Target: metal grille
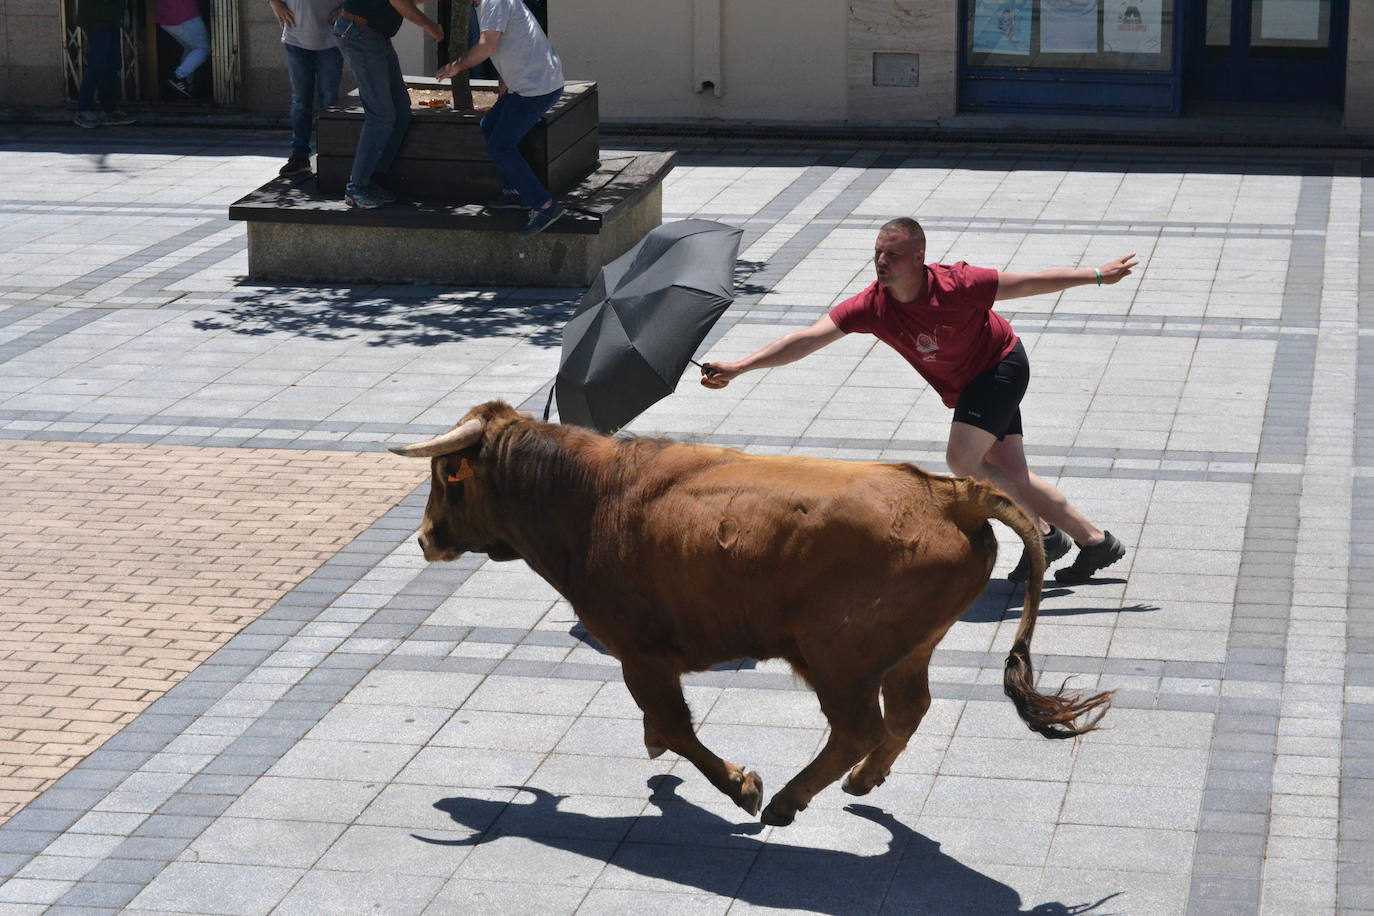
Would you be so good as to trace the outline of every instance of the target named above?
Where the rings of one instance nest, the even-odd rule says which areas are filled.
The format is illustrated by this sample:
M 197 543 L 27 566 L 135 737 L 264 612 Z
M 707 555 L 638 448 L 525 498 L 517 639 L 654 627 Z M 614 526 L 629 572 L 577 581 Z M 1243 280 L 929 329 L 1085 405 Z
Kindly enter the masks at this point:
M 63 67 L 66 96 L 68 100 L 74 101 L 78 98 L 80 85 L 85 73 L 86 57 L 85 31 L 76 25 L 76 14 L 80 0 L 64 0 L 59 9 L 64 49 Z M 119 70 L 122 98 L 127 100 L 140 98 L 141 89 L 138 35 L 132 29 L 128 13 L 120 27 L 120 61 Z
M 214 0 L 210 3 L 209 26 L 211 37 L 212 62 L 214 82 L 214 102 L 223 106 L 238 106 L 240 98 L 240 73 L 239 34 L 240 5 L 239 0 Z

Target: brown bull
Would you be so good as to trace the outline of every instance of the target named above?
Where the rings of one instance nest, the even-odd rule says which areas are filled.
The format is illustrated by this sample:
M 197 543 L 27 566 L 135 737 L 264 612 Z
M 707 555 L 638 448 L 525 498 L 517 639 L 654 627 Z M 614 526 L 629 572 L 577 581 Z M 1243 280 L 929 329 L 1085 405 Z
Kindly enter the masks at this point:
M 787 825 L 813 796 L 848 770 L 844 790 L 860 796 L 882 783 L 930 705 L 927 664 L 937 643 L 981 593 L 994 565 L 997 545 L 988 519 L 997 519 L 1017 531 L 1033 558 L 1023 617 L 1005 666 L 1004 690 L 1031 729 L 1055 739 L 1092 731 L 1110 701 L 1107 692 L 1084 699 L 1037 692 L 1028 655 L 1045 570 L 1040 535 L 1019 508 L 997 490 L 971 479 L 934 476 L 912 465 L 753 456 L 732 449 L 643 438 L 607 438 L 581 428 L 536 422 L 501 401 L 477 406 L 445 436 L 393 452 L 432 459 L 432 489 L 418 541 L 427 559 L 450 561 L 471 550 L 498 560 L 522 559 L 567 599 L 585 626 L 622 664 L 625 683 L 644 714 L 645 743 L 651 757 L 670 749 L 689 760 L 720 790 L 753 815 L 764 800 L 761 779 L 714 755 L 695 735 L 679 676 L 740 657 L 784 659 L 813 687 L 831 729 L 821 753 L 772 798 L 761 816 L 766 824 Z

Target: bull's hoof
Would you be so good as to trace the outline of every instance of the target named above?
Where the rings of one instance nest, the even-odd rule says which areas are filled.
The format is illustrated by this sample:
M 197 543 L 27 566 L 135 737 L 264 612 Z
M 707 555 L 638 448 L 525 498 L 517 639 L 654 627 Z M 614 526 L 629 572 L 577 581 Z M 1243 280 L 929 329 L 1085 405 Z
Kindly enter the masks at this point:
M 763 782 L 756 772 L 750 771 L 741 771 L 739 775 L 732 780 L 737 786 L 734 796 L 735 803 L 752 816 L 757 816 L 762 806 L 763 790 Z
M 856 778 L 854 773 L 852 772 L 845 777 L 841 789 L 848 794 L 855 796 L 864 796 L 878 786 L 882 785 L 885 779 L 878 779 L 870 784 L 861 780 Z
M 664 746 L 646 743 L 646 749 L 650 759 L 656 759 L 666 752 L 667 748 Z
M 775 799 L 763 811 L 760 817 L 762 823 L 769 826 L 786 826 L 792 824 L 795 818 L 795 811 L 784 811 Z

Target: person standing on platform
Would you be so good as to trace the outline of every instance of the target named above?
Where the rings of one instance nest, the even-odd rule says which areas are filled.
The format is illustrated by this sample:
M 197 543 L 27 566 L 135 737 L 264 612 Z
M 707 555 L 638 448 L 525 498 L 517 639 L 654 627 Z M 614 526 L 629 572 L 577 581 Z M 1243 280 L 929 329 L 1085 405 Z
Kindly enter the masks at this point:
M 502 178 L 503 190 L 488 206 L 492 208 L 529 208 L 528 220 L 519 235 L 532 236 L 548 228 L 567 212 L 555 200 L 524 159 L 517 146 L 562 95 L 564 82 L 560 59 L 531 11 L 519 0 L 480 0 L 478 11 L 480 36 L 477 42 L 435 74 L 444 80 L 490 59 L 499 74 L 498 100 L 480 122 L 489 156 Z
M 343 57 L 330 25 L 338 8 L 338 0 L 269 0 L 270 7 L 283 30 L 282 40 L 287 59 L 292 96 L 291 108 L 292 150 L 289 158 L 278 174 L 284 176 L 310 174 L 314 107 L 326 108 L 336 101 L 342 77 Z
M 444 29 L 418 9 L 415 0 L 343 0 L 334 24 L 334 34 L 356 80 L 364 114 L 364 120 L 345 193 L 345 201 L 349 207 L 370 209 L 394 202 L 396 198 L 384 185 L 385 175 L 399 151 L 411 121 L 411 102 L 392 40 L 404 19 L 417 24 L 436 43 L 444 38 Z

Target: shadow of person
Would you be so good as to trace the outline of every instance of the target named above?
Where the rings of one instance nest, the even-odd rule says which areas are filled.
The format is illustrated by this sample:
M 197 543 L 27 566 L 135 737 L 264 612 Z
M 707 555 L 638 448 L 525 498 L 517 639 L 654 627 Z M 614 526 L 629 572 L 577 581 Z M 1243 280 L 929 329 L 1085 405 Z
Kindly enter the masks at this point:
M 984 591 L 962 617 L 962 621 L 972 623 L 985 623 L 1020 618 L 1024 597 L 1024 586 L 997 579 L 991 579 Z M 1148 613 L 1160 610 L 1158 606 L 1139 603 L 1125 606 L 1097 606 L 1063 607 L 1042 605 L 1038 614 L 1039 618 L 1069 617 L 1087 614 L 1099 614 Z M 1072 587 L 1051 585 L 1047 580 L 1041 597 L 1045 601 L 1075 594 Z M 1097 579 L 1093 584 L 1124 584 L 1123 579 Z
M 443 798 L 433 805 L 474 834 L 462 840 L 440 840 L 412 834 L 420 842 L 438 845 L 475 846 L 517 836 L 567 852 L 609 861 L 610 868 L 759 906 L 843 916 L 864 913 L 927 914 L 946 916 L 1067 916 L 1094 913 L 1115 894 L 1089 904 L 1043 903 L 1024 911 L 1017 891 L 941 852 L 940 844 L 915 832 L 887 812 L 869 805 L 851 804 L 844 811 L 881 827 L 887 834 L 886 849 L 873 855 L 763 841 L 755 837 L 766 829 L 756 821 L 740 824 L 677 797 L 680 777 L 668 775 L 651 778 L 653 814 L 607 818 L 558 809 L 567 798 L 531 786 L 509 787 L 534 799 L 529 804 L 464 797 Z

